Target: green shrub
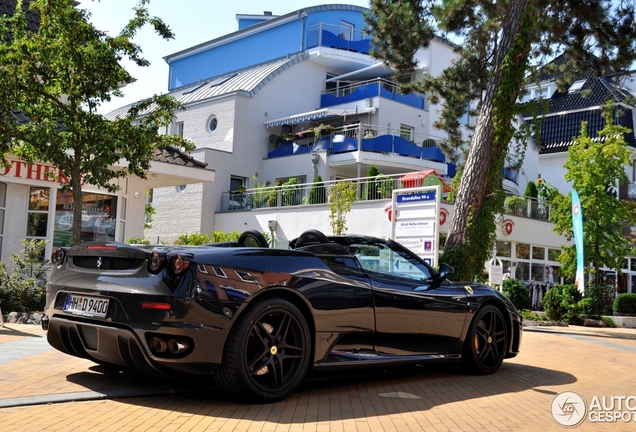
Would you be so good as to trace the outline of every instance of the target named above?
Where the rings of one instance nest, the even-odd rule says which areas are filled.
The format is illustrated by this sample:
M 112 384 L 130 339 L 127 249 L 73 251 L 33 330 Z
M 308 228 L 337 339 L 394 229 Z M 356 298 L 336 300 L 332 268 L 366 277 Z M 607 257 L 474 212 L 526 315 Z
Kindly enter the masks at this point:
M 315 177 L 311 187 L 308 199 L 308 204 L 321 204 L 326 203 L 327 199 L 327 194 L 325 186 L 320 175 Z
M 618 295 L 614 301 L 613 306 L 613 311 L 620 313 L 636 313 L 636 293 L 623 293 Z
M 579 306 L 582 296 L 576 285 L 563 285 L 557 284 L 547 292 L 543 299 L 542 303 L 547 316 L 550 320 L 561 321 L 566 321 L 571 324 L 579 323 L 579 315 L 580 311 Z
M 237 241 L 241 234 L 241 231 L 235 231 L 230 233 L 226 233 L 221 231 L 215 231 L 209 234 L 194 233 L 190 234 L 186 233 L 179 236 L 175 243 L 178 245 L 199 245 L 212 243 L 231 241 Z
M 282 188 L 282 192 L 283 206 L 291 206 L 300 205 L 302 202 L 302 190 L 296 178 L 290 178 L 287 182 L 283 183 Z
M 609 327 L 613 328 L 617 327 L 615 321 L 614 323 L 613 319 L 607 316 L 603 316 L 602 318 L 601 316 L 602 321 Z
M 613 285 L 605 284 L 591 284 L 586 287 L 584 297 L 579 304 L 582 312 L 586 315 L 592 317 L 601 317 L 599 316 L 610 314 L 612 310 L 612 306 L 615 295 L 615 289 Z
M 528 288 L 524 284 L 517 280 L 509 278 L 503 281 L 503 287 L 502 291 L 505 296 L 513 303 L 518 310 L 531 309 L 531 301 Z
M 46 298 L 46 282 L 51 262 L 43 257 L 47 241 L 34 239 L 22 239 L 23 249 L 20 254 L 10 254 L 14 265 L 9 272 L 5 263 L 0 262 L 0 303 L 4 313 L 9 312 L 43 311 L 45 304 Z
M 520 310 L 519 312 L 522 317 L 523 317 L 524 321 L 549 321 L 549 320 L 544 314 L 540 315 L 535 312 L 525 309 L 527 310 Z

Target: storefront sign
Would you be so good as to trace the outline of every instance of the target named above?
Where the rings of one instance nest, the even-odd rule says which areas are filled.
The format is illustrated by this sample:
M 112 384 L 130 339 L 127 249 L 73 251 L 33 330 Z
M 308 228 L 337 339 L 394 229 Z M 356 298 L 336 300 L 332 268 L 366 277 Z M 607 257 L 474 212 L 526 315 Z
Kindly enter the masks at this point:
M 69 179 L 63 173 L 59 168 L 48 164 L 39 163 L 29 164 L 23 160 L 7 159 L 10 165 L 10 166 L 0 168 L 0 176 L 17 178 L 22 179 L 26 179 L 64 183 L 68 183 Z

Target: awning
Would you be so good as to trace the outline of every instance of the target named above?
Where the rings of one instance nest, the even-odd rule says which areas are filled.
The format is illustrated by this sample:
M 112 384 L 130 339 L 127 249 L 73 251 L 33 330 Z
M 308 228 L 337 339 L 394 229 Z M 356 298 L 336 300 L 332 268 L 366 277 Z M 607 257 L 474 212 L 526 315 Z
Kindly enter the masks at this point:
M 326 80 L 327 83 L 331 82 L 357 80 L 368 80 L 391 75 L 395 72 L 390 68 L 386 67 L 382 62 L 380 62 L 367 67 L 350 72 L 337 76 L 330 78 Z
M 281 118 L 265 122 L 265 126 L 269 128 L 286 124 L 296 124 L 315 120 L 349 116 L 370 113 L 375 113 L 377 107 L 369 107 L 371 108 L 355 109 L 346 110 L 344 109 L 339 109 L 325 108 Z

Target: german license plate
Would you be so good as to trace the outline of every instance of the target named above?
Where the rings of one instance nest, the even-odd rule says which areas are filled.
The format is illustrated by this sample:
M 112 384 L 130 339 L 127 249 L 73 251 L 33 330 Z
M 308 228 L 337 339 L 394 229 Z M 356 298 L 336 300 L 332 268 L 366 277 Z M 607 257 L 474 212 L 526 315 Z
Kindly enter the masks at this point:
M 69 313 L 91 317 L 105 318 L 109 304 L 109 299 L 78 295 L 72 294 L 68 294 L 64 307 L 64 311 Z

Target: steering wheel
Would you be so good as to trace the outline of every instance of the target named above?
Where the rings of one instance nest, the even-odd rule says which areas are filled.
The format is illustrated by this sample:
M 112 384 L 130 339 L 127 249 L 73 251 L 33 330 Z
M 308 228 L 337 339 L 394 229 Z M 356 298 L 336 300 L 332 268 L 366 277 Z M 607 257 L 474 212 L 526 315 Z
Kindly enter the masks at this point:
M 295 245 L 295 249 L 303 246 L 306 244 L 315 243 L 316 241 L 321 244 L 330 243 L 330 241 L 325 234 L 319 231 L 314 229 L 310 229 L 302 233 L 297 239 Z
M 237 241 L 237 246 L 242 247 L 259 247 L 268 248 L 269 244 L 263 234 L 255 230 L 248 230 L 243 232 Z

